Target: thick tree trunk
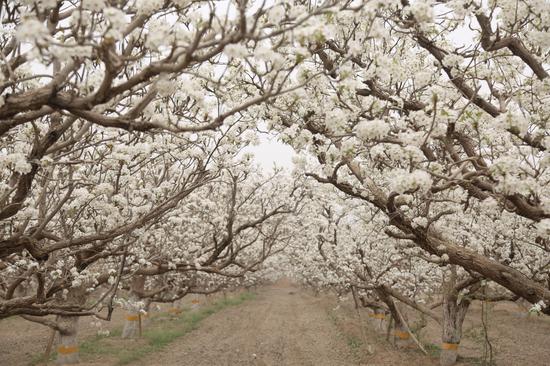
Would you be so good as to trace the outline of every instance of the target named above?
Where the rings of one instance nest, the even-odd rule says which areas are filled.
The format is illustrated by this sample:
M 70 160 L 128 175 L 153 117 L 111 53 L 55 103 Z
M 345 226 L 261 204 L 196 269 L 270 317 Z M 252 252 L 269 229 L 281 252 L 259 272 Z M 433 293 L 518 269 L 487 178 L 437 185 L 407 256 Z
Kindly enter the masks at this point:
M 145 302 L 144 309 L 146 313 L 142 315 L 142 324 L 143 326 L 147 326 L 150 324 L 151 320 L 151 315 L 152 317 L 151 310 L 151 306 L 152 302 L 150 298 L 148 298 L 143 301 Z
M 77 338 L 78 330 L 78 316 L 58 316 L 57 321 L 58 324 L 61 329 L 59 333 L 59 343 L 57 349 L 57 365 L 67 365 L 79 363 L 79 351 Z
M 78 335 L 78 324 L 79 316 L 62 316 L 58 316 L 56 321 L 58 326 L 59 338 L 57 349 L 57 359 L 56 361 L 58 365 L 67 365 L 79 363 L 79 350 L 77 337 Z M 81 286 L 77 288 L 71 288 L 67 294 L 66 303 L 78 306 L 82 306 L 86 300 L 86 295 L 85 286 Z
M 357 293 L 355 287 L 356 286 L 351 286 L 351 290 L 354 302 L 355 309 L 359 309 L 359 303 Z
M 124 325 L 121 337 L 124 338 L 138 338 L 139 336 L 139 313 L 137 312 L 128 312 L 126 316 Z
M 127 312 L 121 338 L 138 338 L 140 335 L 140 309 L 134 309 Z M 143 293 L 145 286 L 145 276 L 135 276 L 133 280 L 131 285 L 130 300 L 136 302 L 140 300 L 139 294 Z
M 191 301 L 191 311 L 194 312 L 198 311 L 199 310 L 201 301 L 199 300 L 198 296 L 195 296 Z
M 374 308 L 372 314 L 369 314 L 369 318 L 370 318 L 375 330 L 380 333 L 384 333 L 384 332 L 386 328 L 386 317 L 385 310 L 380 308 Z
M 397 308 L 397 306 L 390 294 L 385 291 L 384 287 L 379 287 L 374 290 L 382 302 L 386 304 L 389 310 L 394 321 L 394 338 L 396 347 L 401 348 L 408 348 L 412 346 L 413 342 L 407 329 L 407 326 L 403 322 L 407 320 L 402 318 L 400 313 Z
M 173 302 L 172 302 L 171 306 L 167 311 L 173 316 L 179 316 L 179 315 L 182 311 L 178 306 L 177 302 L 175 301 Z
M 410 348 L 412 345 L 412 341 L 409 333 L 403 323 L 399 320 L 395 318 L 394 317 L 395 323 L 394 332 L 395 346 L 398 348 L 403 349 Z
M 458 293 L 454 287 L 456 284 L 456 273 L 454 267 L 451 270 L 451 281 L 444 284 L 443 288 L 444 292 L 443 300 L 442 345 L 441 343 L 440 366 L 450 366 L 456 363 L 458 355 L 458 349 L 462 334 L 462 328 L 464 319 L 470 304 L 470 300 L 466 298 L 458 299 Z

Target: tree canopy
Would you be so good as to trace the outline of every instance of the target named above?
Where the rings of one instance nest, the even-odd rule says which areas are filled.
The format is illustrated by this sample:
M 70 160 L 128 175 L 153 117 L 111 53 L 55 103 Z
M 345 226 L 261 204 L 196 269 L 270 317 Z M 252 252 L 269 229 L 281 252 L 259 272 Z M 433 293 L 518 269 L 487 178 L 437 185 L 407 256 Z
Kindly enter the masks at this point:
M 534 311 L 550 314 L 550 192 L 549 188 L 550 46 L 550 4 L 544 0 L 359 0 L 295 1 L 19 0 L 0 3 L 0 317 L 22 315 L 56 328 L 44 315 L 94 315 L 108 319 L 121 289 L 132 290 L 135 296 L 123 301 L 172 301 L 191 293 L 203 293 L 240 283 L 259 283 L 285 274 L 315 287 L 357 291 L 367 306 L 392 308 L 396 299 L 441 322 L 442 316 L 426 306 L 443 288 L 457 306 L 467 306 L 457 298 L 527 300 Z M 258 133 L 270 133 L 294 148 L 298 155 L 293 168 L 261 173 L 244 147 L 258 143 Z

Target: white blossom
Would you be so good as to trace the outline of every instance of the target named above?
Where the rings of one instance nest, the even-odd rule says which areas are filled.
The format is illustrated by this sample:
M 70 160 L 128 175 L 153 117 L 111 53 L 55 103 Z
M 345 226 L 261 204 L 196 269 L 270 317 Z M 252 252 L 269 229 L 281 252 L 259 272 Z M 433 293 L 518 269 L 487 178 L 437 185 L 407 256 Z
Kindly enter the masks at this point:
M 365 141 L 375 139 L 380 139 L 387 136 L 390 130 L 390 126 L 384 120 L 376 119 L 377 120 L 364 121 L 360 122 L 356 127 L 356 133 L 357 137 Z
M 233 58 L 243 58 L 247 56 L 248 55 L 248 51 L 246 47 L 244 45 L 240 44 L 229 44 L 224 47 L 224 52 L 228 57 Z

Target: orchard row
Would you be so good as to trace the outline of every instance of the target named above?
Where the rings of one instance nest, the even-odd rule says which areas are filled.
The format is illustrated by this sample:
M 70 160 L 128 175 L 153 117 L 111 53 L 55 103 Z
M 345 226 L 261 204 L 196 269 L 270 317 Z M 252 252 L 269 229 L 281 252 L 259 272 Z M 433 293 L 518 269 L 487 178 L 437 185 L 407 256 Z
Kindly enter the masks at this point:
M 442 327 L 442 365 L 455 363 L 463 319 L 473 299 L 527 301 L 532 312 L 550 314 L 550 223 L 549 156 L 550 79 L 547 71 L 550 58 L 550 10 L 546 1 L 376 1 L 285 1 L 269 4 L 253 1 L 171 1 L 43 0 L 0 3 L 0 318 L 18 315 L 60 332 L 59 363 L 77 361 L 78 317 L 89 316 L 110 320 L 113 311 L 127 311 L 126 336 L 135 336 L 134 319 L 153 303 L 171 303 L 191 294 L 206 294 L 237 286 L 249 286 L 287 275 L 317 289 L 331 288 L 352 295 L 378 319 L 391 315 L 399 338 L 405 341 L 412 335 L 399 302 L 433 319 Z M 245 147 L 257 144 L 261 133 L 273 135 L 296 150 L 295 167 L 261 173 Z

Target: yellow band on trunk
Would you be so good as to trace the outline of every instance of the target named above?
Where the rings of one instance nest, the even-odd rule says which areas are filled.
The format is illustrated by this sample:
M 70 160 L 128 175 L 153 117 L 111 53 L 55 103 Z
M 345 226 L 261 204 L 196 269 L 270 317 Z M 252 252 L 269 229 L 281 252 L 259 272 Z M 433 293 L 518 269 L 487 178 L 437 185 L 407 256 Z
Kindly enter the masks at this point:
M 410 336 L 408 332 L 400 331 L 396 330 L 395 333 L 396 336 L 401 339 L 408 339 Z
M 385 314 L 370 314 L 370 317 L 377 319 L 385 319 Z
M 459 345 L 460 344 L 451 343 L 447 343 L 443 342 L 441 346 L 441 349 L 446 350 L 457 350 Z
M 57 350 L 58 353 L 63 355 L 70 354 L 78 352 L 78 346 L 70 346 L 60 345 Z
M 127 317 L 126 315 L 126 320 L 131 321 L 137 321 L 139 320 L 139 316 L 137 315 L 128 315 Z

